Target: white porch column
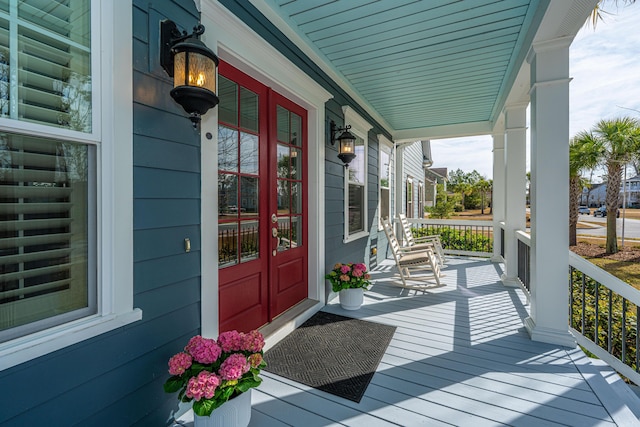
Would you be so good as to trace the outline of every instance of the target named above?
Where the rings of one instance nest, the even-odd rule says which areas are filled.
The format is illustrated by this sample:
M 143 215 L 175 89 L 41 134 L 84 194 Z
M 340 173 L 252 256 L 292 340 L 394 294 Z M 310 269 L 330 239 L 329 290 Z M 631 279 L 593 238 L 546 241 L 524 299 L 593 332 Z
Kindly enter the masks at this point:
M 569 179 L 569 54 L 570 38 L 561 38 L 534 44 L 527 59 L 531 68 L 531 223 L 531 301 L 530 316 L 525 321 L 525 326 L 533 340 L 575 347 L 575 342 L 568 330 L 568 297 Z
M 526 111 L 527 103 L 522 103 L 505 107 L 505 177 L 505 203 L 504 210 L 505 236 L 504 243 L 505 272 L 501 278 L 502 282 L 508 286 L 518 286 L 518 262 L 516 230 L 526 230 Z
M 494 238 L 492 262 L 502 262 L 504 261 L 501 255 L 500 238 L 501 231 L 500 226 L 500 222 L 504 221 L 505 199 L 505 160 L 504 147 L 505 135 L 503 131 L 493 133 L 493 183 L 491 209 L 493 217 L 493 222 Z

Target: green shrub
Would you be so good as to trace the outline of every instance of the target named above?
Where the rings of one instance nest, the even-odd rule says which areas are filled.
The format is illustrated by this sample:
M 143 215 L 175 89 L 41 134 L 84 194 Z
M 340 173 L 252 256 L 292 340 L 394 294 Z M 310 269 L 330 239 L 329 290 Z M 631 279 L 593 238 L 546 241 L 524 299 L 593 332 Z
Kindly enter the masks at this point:
M 415 238 L 431 235 L 439 235 L 444 249 L 469 251 L 480 252 L 492 252 L 493 248 L 493 238 L 479 231 L 467 229 L 459 229 L 446 226 L 443 227 L 431 226 L 419 228 L 411 228 L 412 233 Z

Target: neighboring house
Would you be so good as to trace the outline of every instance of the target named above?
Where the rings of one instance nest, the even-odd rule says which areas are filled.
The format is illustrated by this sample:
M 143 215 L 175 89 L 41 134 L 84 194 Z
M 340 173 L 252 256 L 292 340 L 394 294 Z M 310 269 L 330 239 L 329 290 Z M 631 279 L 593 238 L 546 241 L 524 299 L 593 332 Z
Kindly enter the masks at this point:
M 446 192 L 448 179 L 448 173 L 447 168 L 429 168 L 425 170 L 425 178 L 426 184 L 425 191 L 425 202 L 426 206 L 431 207 L 435 206 L 437 198 L 437 185 L 442 184 L 445 192 Z
M 619 197 L 618 202 L 620 207 L 622 207 L 626 196 L 626 207 L 640 207 L 640 176 L 635 176 L 626 180 L 626 195 L 623 194 L 624 181 L 621 182 Z M 586 204 L 585 201 L 588 195 L 588 207 L 599 207 L 606 204 L 606 193 L 607 183 L 600 183 L 592 186 L 591 190 L 587 192 L 583 192 L 582 199 L 582 204 Z
M 568 211 L 569 47 L 594 2 L 489 2 L 485 4 L 379 1 L 316 3 L 267 0 L 92 0 L 23 1 L 0 5 L 5 31 L 0 45 L 4 73 L 0 87 L 0 222 L 0 386 L 6 393 L 0 405 L 0 424 L 8 426 L 68 425 L 163 426 L 184 410 L 173 395 L 163 393 L 168 361 L 196 333 L 213 338 L 221 331 L 269 326 L 268 342 L 272 344 L 323 307 L 331 296 L 323 275 L 337 262 L 375 261 L 384 255 L 377 218 L 403 211 L 416 218 L 423 213 L 424 156 L 420 140 L 492 133 L 494 140 L 494 225 L 505 232 L 505 283 L 516 279 L 516 231 L 525 229 L 525 111 L 531 103 L 532 214 L 531 279 L 535 289 L 525 327 L 534 340 L 574 345 L 567 328 Z M 160 64 L 160 23 L 168 18 L 188 32 L 199 22 L 207 29 L 201 38 L 220 58 L 216 89 L 220 102 L 195 129 L 184 110 L 168 96 L 174 85 Z M 346 169 L 332 141 L 331 123 L 352 128 L 356 157 Z

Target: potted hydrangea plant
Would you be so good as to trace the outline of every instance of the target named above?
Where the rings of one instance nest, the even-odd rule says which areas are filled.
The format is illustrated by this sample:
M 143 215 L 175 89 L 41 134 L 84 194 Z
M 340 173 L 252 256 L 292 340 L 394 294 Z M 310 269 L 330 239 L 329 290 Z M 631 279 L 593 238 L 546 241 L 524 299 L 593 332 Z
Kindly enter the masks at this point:
M 193 402 L 195 426 L 248 426 L 251 414 L 251 402 L 250 389 L 259 385 L 262 380 L 259 376 L 260 370 L 266 366 L 263 358 L 264 336 L 255 330 L 248 333 L 230 331 L 221 333 L 217 340 L 205 338 L 199 335 L 191 338 L 183 351 L 171 357 L 168 363 L 171 377 L 164 383 L 164 390 L 169 393 L 179 392 L 178 399 L 183 402 Z M 232 425 L 230 420 L 234 420 Z
M 339 293 L 339 300 L 342 308 L 349 310 L 359 309 L 363 302 L 363 295 L 370 285 L 370 275 L 367 271 L 367 266 L 363 263 L 336 263 L 334 267 L 325 277 L 332 285 L 332 290 Z

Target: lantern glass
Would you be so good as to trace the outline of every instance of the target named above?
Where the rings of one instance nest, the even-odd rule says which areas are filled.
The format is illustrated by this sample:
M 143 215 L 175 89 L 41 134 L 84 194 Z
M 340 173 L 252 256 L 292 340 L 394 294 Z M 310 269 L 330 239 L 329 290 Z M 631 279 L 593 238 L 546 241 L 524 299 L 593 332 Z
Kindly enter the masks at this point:
M 209 57 L 196 52 L 181 51 L 176 53 L 174 57 L 174 87 L 185 86 L 202 87 L 216 93 L 216 63 Z M 187 71 L 187 63 L 188 65 L 188 74 Z
M 350 154 L 354 153 L 354 140 L 345 138 L 346 139 L 340 139 L 340 151 L 339 149 L 340 154 Z

